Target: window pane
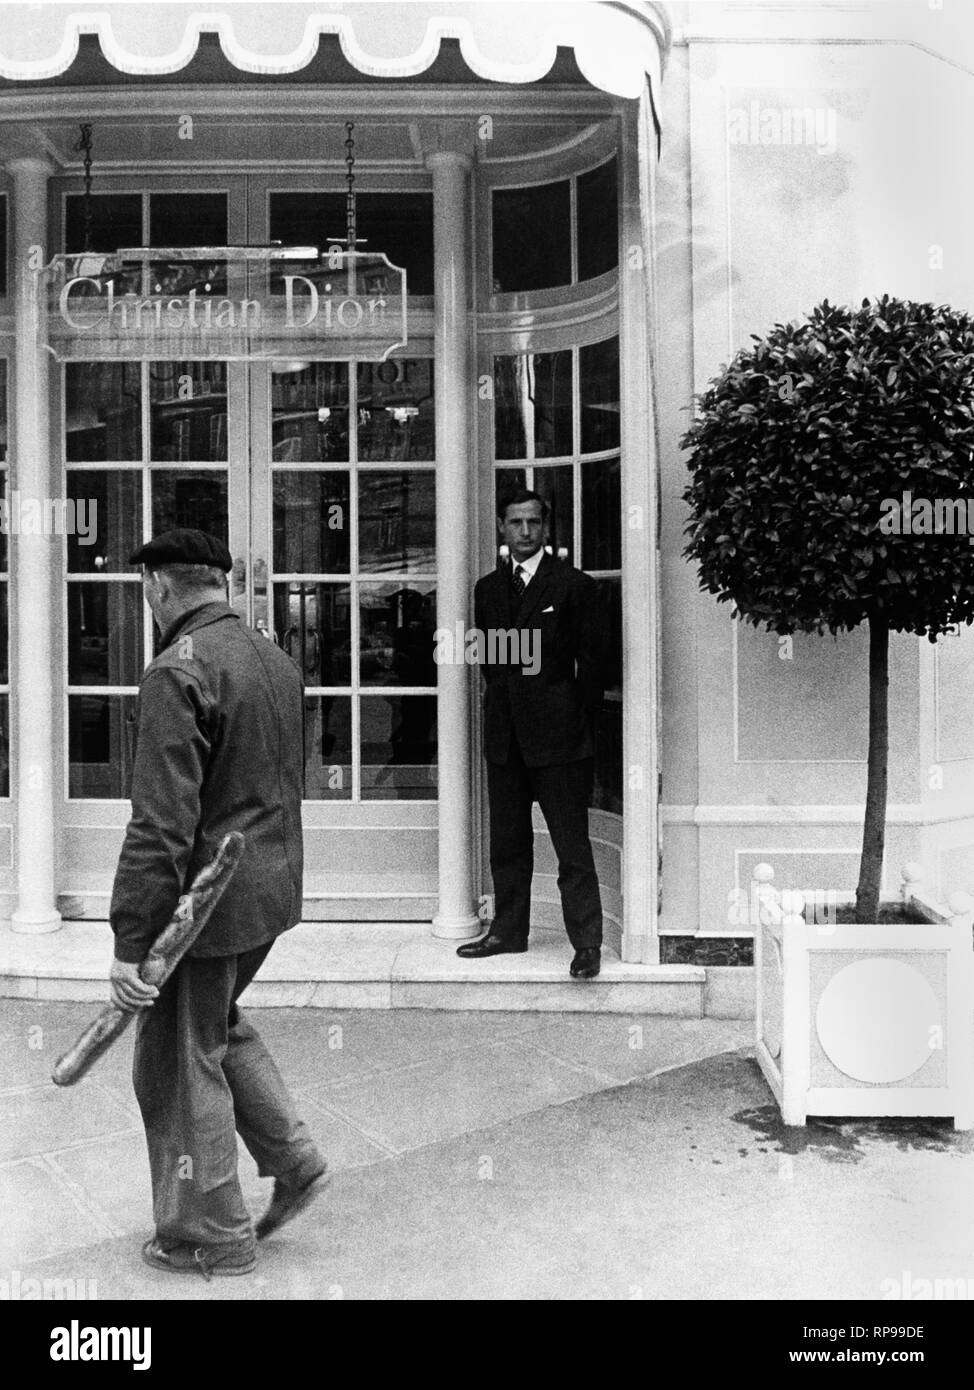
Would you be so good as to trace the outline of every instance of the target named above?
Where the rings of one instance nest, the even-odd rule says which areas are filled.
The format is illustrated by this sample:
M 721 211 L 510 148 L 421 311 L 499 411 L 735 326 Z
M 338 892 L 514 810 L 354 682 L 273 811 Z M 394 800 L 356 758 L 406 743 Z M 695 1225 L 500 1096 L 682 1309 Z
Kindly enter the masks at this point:
M 613 459 L 583 462 L 581 466 L 582 498 L 582 568 L 588 570 L 609 570 L 621 568 L 621 492 L 620 461 L 618 457 Z
M 430 359 L 395 359 L 380 363 L 360 363 L 357 374 L 358 400 L 358 456 L 360 461 L 432 460 L 435 456 L 433 364 Z
M 618 814 L 623 812 L 622 763 L 622 705 L 620 700 L 604 702 L 598 715 L 596 733 L 596 754 L 594 762 L 594 781 L 592 807 Z
M 359 591 L 361 644 L 360 655 L 360 679 L 363 685 L 435 687 L 437 683 L 434 634 L 436 623 L 435 584 L 431 583 L 393 584 L 362 584 Z
M 142 474 L 135 470 L 100 470 L 72 469 L 67 472 L 67 497 L 74 503 L 77 527 L 85 519 L 94 539 L 90 542 L 80 530 L 67 536 L 68 572 L 75 573 L 137 571 L 140 567 L 129 563 L 128 556 L 141 545 L 142 537 Z
M 348 686 L 351 681 L 351 592 L 348 584 L 292 583 L 273 584 L 274 628 L 277 643 L 300 667 L 306 686 Z
M 349 496 L 349 475 L 347 471 L 276 471 L 273 476 L 273 566 L 276 573 L 348 573 L 350 569 Z
M 570 189 L 568 180 L 527 188 L 494 190 L 492 200 L 493 292 L 500 293 L 536 290 L 569 284 L 571 279 Z
M 580 348 L 581 449 L 584 454 L 618 447 L 620 443 L 620 399 L 618 338 Z
M 579 176 L 577 182 L 578 252 L 578 280 L 590 279 L 615 268 L 618 263 L 618 216 L 617 163 L 614 156 L 610 161 L 595 169 Z
M 0 684 L 7 684 L 9 680 L 9 650 L 8 627 L 8 585 L 5 581 L 0 583 Z
M 359 502 L 359 570 L 364 573 L 390 572 L 397 573 L 435 572 L 435 475 L 432 470 L 392 472 L 368 470 L 358 474 Z
M 5 359 L 0 359 L 0 461 L 6 461 L 8 446 L 8 403 L 7 380 L 7 363 Z
M 361 738 L 361 794 L 363 800 L 407 800 L 436 799 L 436 696 L 365 697 L 360 700 Z
M 313 462 L 344 461 L 349 460 L 348 367 L 343 363 L 322 362 L 294 371 L 284 371 L 285 363 L 275 363 L 272 368 L 273 459 L 280 462 L 301 461 Z
M 154 247 L 206 246 L 225 246 L 227 241 L 227 198 L 225 194 L 180 193 L 150 195 L 150 244 Z M 152 292 L 170 295 L 183 295 L 195 288 L 199 294 L 225 295 L 227 288 L 226 261 L 202 262 L 152 262 Z
M 534 456 L 540 458 L 572 454 L 572 354 L 568 349 L 557 353 L 494 357 L 495 418 L 495 458 L 501 459 L 530 457 L 529 442 L 533 440 Z
M 82 195 L 69 195 L 65 201 L 65 227 L 64 248 L 67 253 L 79 253 L 86 249 L 102 253 L 112 252 L 121 247 L 138 247 L 144 244 L 142 225 L 142 199 L 140 194 L 94 194 L 91 198 L 91 243 L 87 249 L 84 244 L 84 222 L 85 200 Z
M 384 253 L 392 264 L 407 269 L 407 292 L 412 295 L 433 295 L 433 214 L 431 193 L 358 193 L 356 199 L 356 230 L 360 250 Z M 323 250 L 330 244 L 344 244 L 347 225 L 345 192 L 328 193 L 271 193 L 270 198 L 270 238 L 286 245 L 311 245 Z M 296 263 L 288 268 L 291 273 L 303 273 L 309 267 Z
M 620 577 L 602 577 L 595 581 L 599 590 L 600 608 L 607 637 L 606 657 L 603 669 L 604 688 L 607 694 L 621 695 L 622 689 L 622 590 Z
M 157 536 L 161 532 L 176 528 L 189 527 L 204 530 L 228 543 L 227 498 L 227 476 L 225 470 L 152 470 L 152 534 Z
M 8 207 L 6 195 L 0 195 L 0 296 L 6 296 L 8 292 Z
M 216 361 L 160 362 L 149 364 L 151 416 L 151 456 L 154 461 L 193 462 L 226 461 L 228 456 L 227 435 L 227 392 L 226 363 Z
M 136 695 L 97 695 L 87 694 L 68 696 L 69 742 L 69 793 L 70 797 L 127 798 L 130 794 L 136 730 Z
M 559 557 L 559 551 L 565 551 L 560 557 L 570 564 L 574 563 L 573 469 L 571 465 L 541 468 L 534 470 L 532 489 L 544 498 L 549 508 L 547 544 L 554 556 Z
M 80 362 L 65 364 L 65 440 L 66 460 L 72 462 L 123 460 L 142 461 L 141 424 L 141 370 L 139 363 Z
M 138 684 L 144 667 L 143 648 L 143 616 L 145 609 L 141 582 L 73 582 L 68 585 L 68 679 L 70 685 L 99 685 L 132 686 Z
M 352 794 L 352 751 L 351 698 L 343 696 L 319 696 L 306 698 L 304 707 L 305 767 L 304 798 L 316 800 L 349 800 Z
M 10 793 L 9 760 L 9 698 L 7 694 L 0 694 L 0 797 L 8 797 Z

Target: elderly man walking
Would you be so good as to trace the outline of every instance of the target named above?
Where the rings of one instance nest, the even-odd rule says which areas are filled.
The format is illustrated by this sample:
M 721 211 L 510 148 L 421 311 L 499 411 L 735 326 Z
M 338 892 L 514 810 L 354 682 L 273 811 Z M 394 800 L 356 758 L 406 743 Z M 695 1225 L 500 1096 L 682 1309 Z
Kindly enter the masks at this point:
M 160 654 L 146 669 L 140 686 L 132 806 L 109 907 L 115 946 L 111 977 L 112 1000 L 122 1009 L 139 1009 L 133 1078 L 148 1145 L 156 1235 L 143 1246 L 143 1259 L 154 1268 L 210 1276 L 244 1274 L 256 1267 L 255 1232 L 238 1183 L 236 1129 L 263 1175 L 276 1179 L 270 1207 L 255 1231 L 260 1239 L 302 1211 L 326 1185 L 326 1164 L 297 1113 L 274 1062 L 236 1002 L 266 957 L 275 938 L 299 921 L 302 902 L 303 683 L 296 665 L 274 644 L 244 625 L 226 601 L 226 575 L 233 563 L 224 542 L 200 530 L 180 529 L 161 534 L 133 554 L 129 561 L 142 564 L 145 596 L 161 635 Z M 195 874 L 211 860 L 225 832 L 242 831 L 246 844 L 237 871 L 201 935 L 160 990 L 142 983 L 137 968 Z

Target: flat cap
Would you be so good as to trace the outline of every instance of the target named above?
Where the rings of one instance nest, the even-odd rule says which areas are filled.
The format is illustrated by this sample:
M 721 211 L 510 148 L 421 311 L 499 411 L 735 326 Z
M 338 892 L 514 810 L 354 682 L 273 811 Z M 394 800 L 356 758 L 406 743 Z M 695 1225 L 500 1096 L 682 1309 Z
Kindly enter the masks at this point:
M 129 563 L 143 564 L 153 568 L 167 564 L 180 563 L 213 566 L 229 573 L 233 566 L 233 561 L 229 550 L 222 540 L 212 534 L 192 528 L 176 528 L 160 534 L 149 541 L 129 556 Z

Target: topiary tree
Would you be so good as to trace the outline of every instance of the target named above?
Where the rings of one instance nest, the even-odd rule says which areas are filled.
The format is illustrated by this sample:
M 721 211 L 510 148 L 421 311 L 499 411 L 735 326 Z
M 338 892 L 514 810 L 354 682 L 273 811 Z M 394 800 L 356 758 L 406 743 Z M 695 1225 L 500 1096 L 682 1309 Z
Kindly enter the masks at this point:
M 689 450 L 691 480 L 683 496 L 692 508 L 685 555 L 697 561 L 701 588 L 734 605 L 734 616 L 779 634 L 842 632 L 869 624 L 869 734 L 867 790 L 855 921 L 876 921 L 885 838 L 888 753 L 888 650 L 891 630 L 936 638 L 974 613 L 974 507 L 974 319 L 948 307 L 884 297 L 855 309 L 821 303 L 804 322 L 775 326 L 767 337 L 742 350 L 699 398 L 695 421 L 680 443 Z

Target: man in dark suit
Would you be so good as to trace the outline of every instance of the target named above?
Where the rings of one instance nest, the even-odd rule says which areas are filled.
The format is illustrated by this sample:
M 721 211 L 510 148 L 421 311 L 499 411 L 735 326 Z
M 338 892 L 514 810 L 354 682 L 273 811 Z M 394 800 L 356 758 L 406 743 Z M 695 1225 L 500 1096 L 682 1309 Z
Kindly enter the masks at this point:
M 539 802 L 559 862 L 558 880 L 565 926 L 575 954 L 569 971 L 574 978 L 591 979 L 600 972 L 603 915 L 588 828 L 588 810 L 593 785 L 594 726 L 602 695 L 603 642 L 596 584 L 590 577 L 545 553 L 548 506 L 538 494 L 521 488 L 502 502 L 497 520 L 499 535 L 509 549 L 510 561 L 479 580 L 475 588 L 475 624 L 483 644 L 484 734 L 490 826 L 490 862 L 495 894 L 495 915 L 488 936 L 458 948 L 458 955 L 471 959 L 527 950 L 533 858 L 532 802 Z M 498 642 L 497 633 L 516 633 L 517 644 Z
M 256 1230 L 258 1239 L 292 1218 L 323 1189 L 327 1165 L 298 1115 L 269 1053 L 236 1004 L 278 936 L 299 921 L 302 904 L 303 681 L 295 664 L 273 643 L 245 626 L 226 601 L 226 573 L 233 565 L 224 542 L 199 530 L 179 529 L 156 537 L 129 558 L 143 565 L 144 593 L 161 635 L 161 652 L 146 669 L 140 687 L 130 815 L 109 906 L 115 946 L 111 977 L 112 1001 L 125 1010 L 140 1009 L 132 1075 L 147 1137 L 156 1237 L 143 1245 L 143 1259 L 154 1268 L 211 1275 L 245 1274 L 255 1267 L 255 1233 L 238 1184 L 235 1128 L 256 1160 L 261 1175 L 275 1177 L 273 1201 Z M 242 832 L 246 844 L 236 871 L 201 935 L 160 990 L 142 983 L 138 967 L 188 885 L 231 829 Z

